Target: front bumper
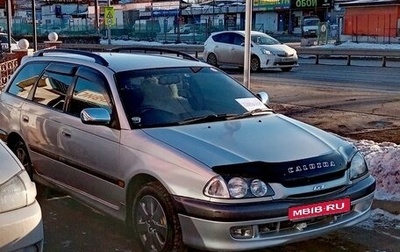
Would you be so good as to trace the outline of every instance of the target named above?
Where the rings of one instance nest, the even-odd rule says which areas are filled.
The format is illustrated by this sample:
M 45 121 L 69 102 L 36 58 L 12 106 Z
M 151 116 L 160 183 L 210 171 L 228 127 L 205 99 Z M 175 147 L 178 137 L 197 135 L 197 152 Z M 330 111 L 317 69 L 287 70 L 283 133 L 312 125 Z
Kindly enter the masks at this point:
M 3 213 L 0 213 L 0 251 L 43 251 L 43 239 L 44 235 L 42 217 L 41 209 L 38 202 L 36 201 L 31 205 L 15 210 Z
M 180 213 L 179 216 L 183 233 L 183 241 L 189 246 L 197 248 L 218 251 L 234 251 L 258 249 L 308 239 L 344 227 L 352 226 L 369 218 L 375 187 L 375 180 L 371 175 L 369 177 L 361 181 L 341 192 L 311 201 L 288 200 L 278 201 L 274 201 L 262 204 L 224 204 L 197 202 L 185 199 L 175 198 Z M 351 211 L 344 214 L 340 214 L 333 216 L 328 216 L 293 222 L 289 221 L 288 216 L 288 208 L 293 206 L 312 203 L 319 201 L 326 201 L 344 197 L 350 197 L 351 201 Z M 240 239 L 232 237 L 230 229 L 234 227 L 250 227 L 251 227 L 253 235 L 247 239 Z
M 290 67 L 291 68 L 300 66 L 298 64 L 298 58 L 297 56 L 285 57 L 277 56 L 274 58 L 265 58 L 265 62 L 261 62 L 261 68 L 286 68 Z

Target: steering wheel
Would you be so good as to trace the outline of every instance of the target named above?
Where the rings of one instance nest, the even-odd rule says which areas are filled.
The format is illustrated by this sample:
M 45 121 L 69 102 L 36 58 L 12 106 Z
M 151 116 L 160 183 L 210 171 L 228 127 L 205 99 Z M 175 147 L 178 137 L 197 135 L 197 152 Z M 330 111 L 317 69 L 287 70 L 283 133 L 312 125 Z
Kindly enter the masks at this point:
M 176 122 L 180 120 L 179 116 L 175 114 L 159 108 L 152 105 L 146 105 L 142 106 L 134 113 L 141 117 L 142 121 L 142 124 L 148 126 L 160 124 Z
M 151 112 L 153 110 L 162 110 L 152 105 L 142 105 L 144 106 L 140 106 L 133 114 L 137 114 L 142 115 L 142 114 Z

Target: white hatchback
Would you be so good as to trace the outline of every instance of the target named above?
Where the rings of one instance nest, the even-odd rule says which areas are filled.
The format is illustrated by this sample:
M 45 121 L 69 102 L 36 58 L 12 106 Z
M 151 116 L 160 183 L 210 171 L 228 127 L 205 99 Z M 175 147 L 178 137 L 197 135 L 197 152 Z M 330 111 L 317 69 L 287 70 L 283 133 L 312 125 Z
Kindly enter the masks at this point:
M 0 229 L 0 251 L 43 251 L 43 226 L 41 209 L 36 199 L 36 189 L 35 185 L 31 180 L 28 174 L 20 162 L 10 149 L 0 140 Z
M 279 68 L 283 71 L 289 71 L 294 67 L 298 67 L 298 58 L 296 50 L 280 42 L 274 38 L 266 34 L 252 30 L 251 35 L 251 52 L 250 71 L 257 71 L 261 69 L 275 69 Z M 245 31 L 223 31 L 211 34 L 204 44 L 203 58 L 207 63 L 215 66 L 228 65 L 242 67 L 244 66 L 244 51 Z

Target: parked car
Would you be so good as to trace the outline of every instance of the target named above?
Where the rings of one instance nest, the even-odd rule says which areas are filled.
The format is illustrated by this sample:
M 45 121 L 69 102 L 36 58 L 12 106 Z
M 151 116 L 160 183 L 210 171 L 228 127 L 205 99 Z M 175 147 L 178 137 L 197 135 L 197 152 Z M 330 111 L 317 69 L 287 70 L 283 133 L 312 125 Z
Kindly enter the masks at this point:
M 274 112 L 268 105 L 268 95 L 263 92 L 255 95 L 234 79 L 218 69 L 185 54 L 169 50 L 146 48 L 147 53 L 135 51 L 141 48 L 124 48 L 127 52 L 116 51 L 96 53 L 62 49 L 46 49 L 25 58 L 0 97 L 0 128 L 8 145 L 16 152 L 37 182 L 62 190 L 89 205 L 126 222 L 145 251 L 180 251 L 187 247 L 219 251 L 257 249 L 305 239 L 355 224 L 368 218 L 375 188 L 375 179 L 369 174 L 364 158 L 355 146 L 340 137 Z
M 298 58 L 296 50 L 280 42 L 274 38 L 266 34 L 255 31 L 251 31 L 251 54 L 250 71 L 257 71 L 261 69 L 280 69 L 283 71 L 289 71 L 294 67 L 298 67 Z M 245 38 L 245 31 L 223 31 L 221 32 L 212 33 L 204 43 L 203 59 L 211 65 L 216 66 L 228 65 L 242 67 L 244 66 Z
M 319 17 L 315 16 L 305 16 L 304 18 L 303 16 L 302 26 L 301 24 L 302 37 L 307 38 L 314 38 L 318 37 L 318 33 L 320 21 Z
M 6 146 L 4 142 L 0 140 L 0 229 L 0 251 L 43 251 L 43 226 L 41 210 L 39 203 L 35 200 L 36 194 L 36 189 L 35 185 L 31 180 L 27 172 L 12 151 Z
M 9 46 L 8 39 L 8 34 L 6 33 L 1 33 L 0 31 L 0 35 L 1 49 L 0 51 L 7 50 L 8 50 Z M 14 50 L 19 48 L 17 43 L 11 36 L 11 50 Z

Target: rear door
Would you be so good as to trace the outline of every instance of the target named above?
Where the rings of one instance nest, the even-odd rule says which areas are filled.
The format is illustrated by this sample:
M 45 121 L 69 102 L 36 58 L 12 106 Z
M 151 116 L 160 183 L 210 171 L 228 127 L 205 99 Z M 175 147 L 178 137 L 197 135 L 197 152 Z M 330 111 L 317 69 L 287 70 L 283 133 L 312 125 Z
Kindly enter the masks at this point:
M 24 81 L 20 81 L 18 85 L 22 87 L 34 85 L 33 89 L 28 95 L 26 102 L 22 105 L 20 118 L 21 131 L 24 138 L 31 151 L 31 159 L 37 172 L 47 177 L 54 177 L 61 165 L 59 162 L 59 133 L 61 118 L 64 116 L 63 109 L 67 91 L 73 82 L 76 68 L 74 65 L 57 63 L 50 63 L 46 68 L 43 74 L 36 80 L 35 75 L 29 78 Z M 36 62 L 25 66 L 26 71 L 31 70 L 29 66 L 39 68 L 45 63 Z
M 243 65 L 244 63 L 244 45 L 245 39 L 243 35 L 235 33 L 232 33 L 231 36 L 233 37 L 232 42 L 233 40 L 233 43 L 231 47 L 230 55 L 230 59 L 234 65 Z
M 234 51 L 235 46 L 233 41 L 234 37 L 234 33 L 230 32 L 225 32 L 213 36 L 213 39 L 216 43 L 215 48 L 214 50 L 217 56 L 219 63 L 226 64 L 230 64 L 232 61 L 232 55 Z

